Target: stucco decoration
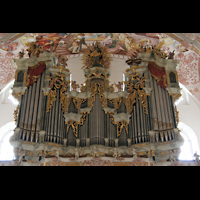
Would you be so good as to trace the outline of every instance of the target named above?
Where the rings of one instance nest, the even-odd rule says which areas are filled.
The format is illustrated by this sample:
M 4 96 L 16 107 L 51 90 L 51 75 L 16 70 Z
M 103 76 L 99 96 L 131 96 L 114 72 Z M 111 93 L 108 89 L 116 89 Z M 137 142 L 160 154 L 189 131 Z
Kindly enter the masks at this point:
M 200 101 L 200 49 L 199 51 L 200 43 L 200 34 L 196 33 L 125 33 L 0 33 L 0 91 L 9 82 L 14 79 L 15 69 L 12 63 L 12 58 L 19 58 L 19 52 L 23 49 L 25 53 L 24 57 L 28 57 L 28 52 L 26 52 L 27 47 L 26 44 L 37 39 L 41 45 L 48 50 L 48 46 L 47 43 L 58 39 L 59 43 L 56 49 L 56 53 L 68 55 L 68 58 L 78 57 L 82 55 L 86 49 L 87 45 L 91 45 L 94 41 L 98 41 L 107 48 L 113 57 L 119 57 L 130 56 L 133 54 L 137 55 L 137 51 L 133 48 L 139 44 L 150 45 L 156 45 L 164 39 L 165 43 L 162 48 L 166 53 L 167 55 L 174 50 L 175 55 L 174 59 L 182 60 L 178 69 L 179 81 L 181 83 Z

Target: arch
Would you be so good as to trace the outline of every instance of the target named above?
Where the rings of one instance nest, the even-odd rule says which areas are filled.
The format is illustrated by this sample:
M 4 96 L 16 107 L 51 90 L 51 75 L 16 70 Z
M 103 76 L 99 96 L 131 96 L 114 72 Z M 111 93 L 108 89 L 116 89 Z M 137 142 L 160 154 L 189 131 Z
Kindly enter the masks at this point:
M 13 147 L 11 145 L 9 141 L 10 137 L 11 136 L 12 136 L 14 131 L 13 131 L 16 126 L 14 121 L 12 122 L 10 122 L 6 124 L 0 128 L 0 160 L 12 160 L 14 157 Z M 9 157 L 8 155 L 9 152 Z
M 181 153 L 179 157 L 180 160 L 193 160 L 193 156 L 196 151 L 198 155 L 199 153 L 199 146 L 198 142 L 197 137 L 193 129 L 184 123 L 183 122 L 179 122 L 178 127 L 181 132 L 181 135 L 184 139 L 184 143 L 181 147 Z

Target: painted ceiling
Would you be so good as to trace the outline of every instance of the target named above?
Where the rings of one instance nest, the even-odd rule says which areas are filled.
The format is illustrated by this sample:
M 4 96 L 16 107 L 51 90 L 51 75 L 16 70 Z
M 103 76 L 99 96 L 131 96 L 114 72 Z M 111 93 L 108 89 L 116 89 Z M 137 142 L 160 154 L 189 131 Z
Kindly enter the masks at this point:
M 180 64 L 177 70 L 179 75 L 179 80 L 200 102 L 200 33 L 0 33 L 0 90 L 9 82 L 14 79 L 15 68 L 12 62 L 12 58 L 19 58 L 19 53 L 22 49 L 26 52 L 25 57 L 29 57 L 26 50 L 30 42 L 38 41 L 43 48 L 49 49 L 48 43 L 53 42 L 58 44 L 55 51 L 59 55 L 68 55 L 68 59 L 79 56 L 86 50 L 86 46 L 90 45 L 96 41 L 101 42 L 101 44 L 106 45 L 109 52 L 115 56 L 125 58 L 135 54 L 137 54 L 137 46 L 141 44 L 153 45 L 157 45 L 160 41 L 164 40 L 165 43 L 162 48 L 168 56 L 170 52 L 174 51 L 175 55 L 174 60 L 181 60 Z

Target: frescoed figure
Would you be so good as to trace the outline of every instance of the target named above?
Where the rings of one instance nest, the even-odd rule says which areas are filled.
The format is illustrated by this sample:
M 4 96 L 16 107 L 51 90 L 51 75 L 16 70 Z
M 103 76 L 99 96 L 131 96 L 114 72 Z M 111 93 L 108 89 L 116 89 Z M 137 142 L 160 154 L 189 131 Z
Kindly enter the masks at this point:
M 79 36 L 75 36 L 75 38 L 71 41 L 73 42 L 70 42 L 67 46 L 69 51 L 72 51 L 72 53 L 77 53 L 81 52 L 83 43 L 85 45 L 86 45 L 85 40 L 85 34 L 81 33 L 83 34 L 77 35 Z
M 19 44 L 18 42 L 13 42 L 4 48 L 2 48 L 3 50 L 8 51 L 12 51 L 17 50 L 17 48 Z

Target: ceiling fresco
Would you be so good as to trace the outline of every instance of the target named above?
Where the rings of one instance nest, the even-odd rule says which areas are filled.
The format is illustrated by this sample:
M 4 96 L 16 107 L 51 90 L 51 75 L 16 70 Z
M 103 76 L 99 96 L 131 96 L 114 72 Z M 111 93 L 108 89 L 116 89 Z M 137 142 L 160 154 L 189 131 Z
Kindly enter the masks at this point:
M 174 52 L 174 59 L 181 60 L 180 64 L 178 68 L 179 80 L 183 85 L 187 87 L 192 94 L 200 101 L 200 33 L 0 33 L 0 89 L 1 89 L 14 78 L 15 68 L 12 62 L 12 58 L 19 58 L 19 52 L 24 52 L 24 58 L 28 58 L 31 54 L 27 50 L 33 43 L 37 43 L 39 47 L 46 51 L 53 51 L 57 53 L 57 55 L 68 55 L 68 58 L 81 55 L 87 50 L 87 46 L 92 44 L 96 41 L 100 42 L 104 46 L 106 46 L 108 52 L 114 55 L 117 55 L 122 57 L 127 56 L 132 56 L 136 57 L 141 46 L 157 46 L 162 40 L 163 42 L 162 49 L 168 56 L 170 52 Z

